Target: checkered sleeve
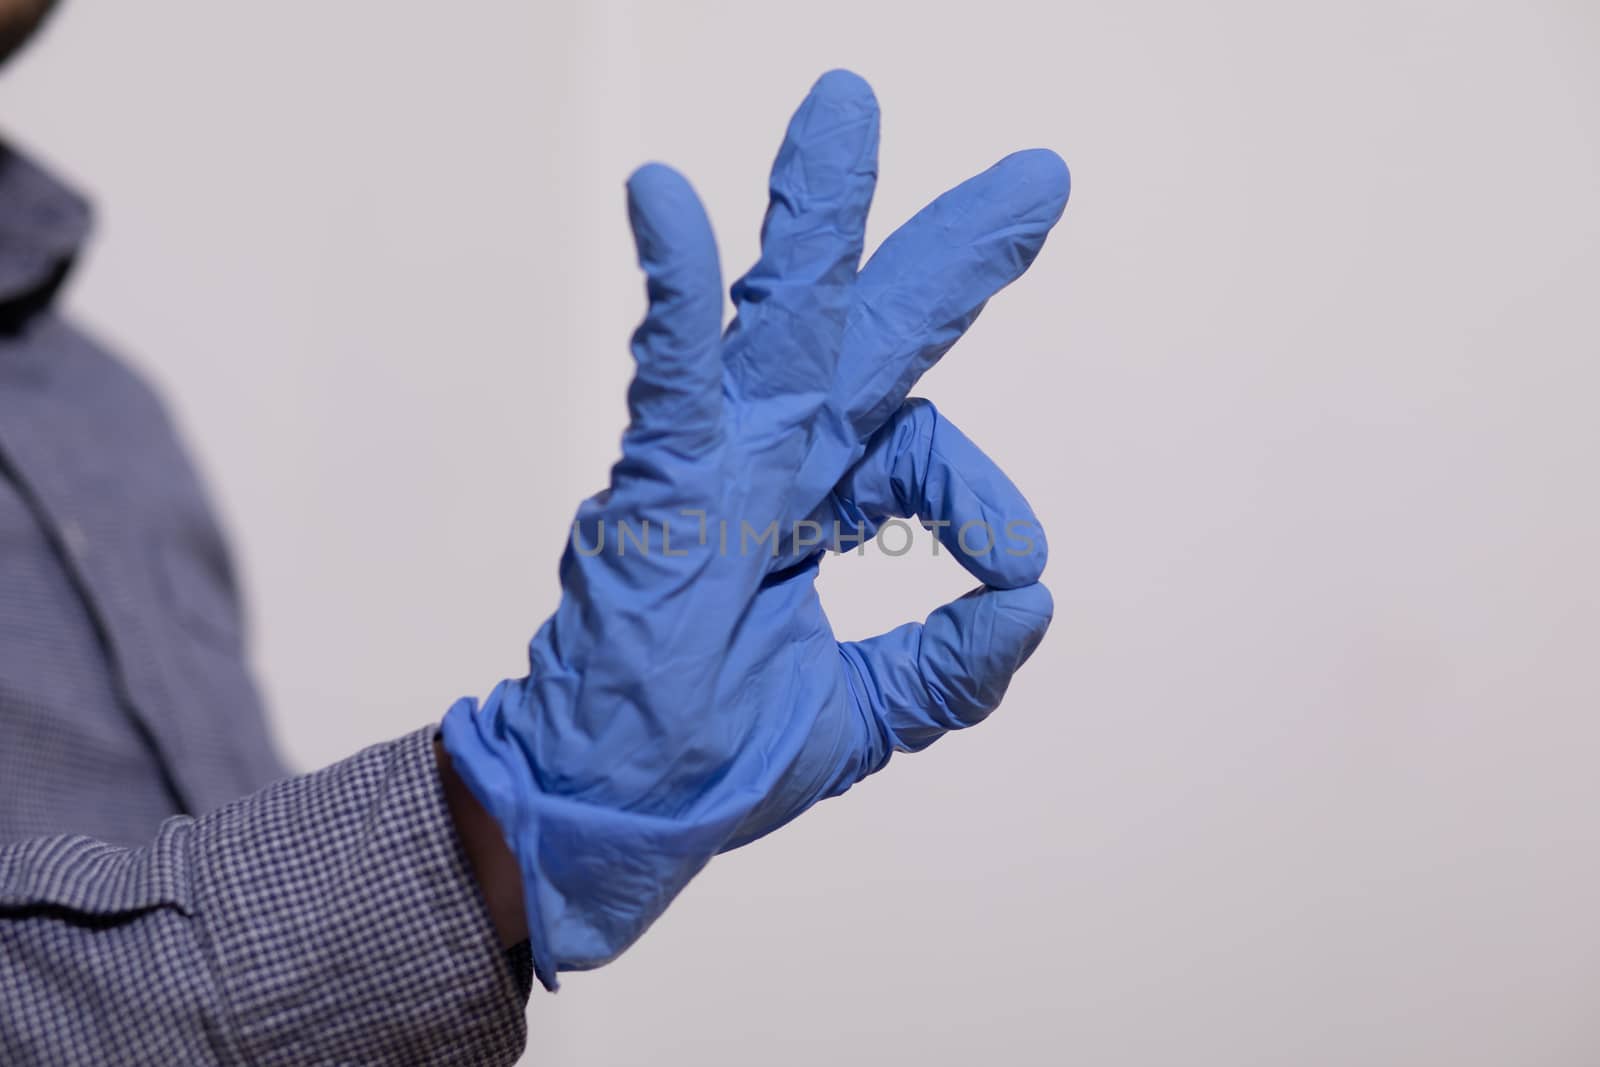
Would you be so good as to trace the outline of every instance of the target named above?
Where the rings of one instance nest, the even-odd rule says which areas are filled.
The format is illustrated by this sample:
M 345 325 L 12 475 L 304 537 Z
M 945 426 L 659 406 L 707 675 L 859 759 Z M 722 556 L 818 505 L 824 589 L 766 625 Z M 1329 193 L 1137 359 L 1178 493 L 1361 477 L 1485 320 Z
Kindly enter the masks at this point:
M 523 1046 L 526 977 L 501 949 L 444 805 L 429 729 L 374 747 L 319 772 L 290 779 L 200 818 L 171 818 L 148 847 L 122 850 L 80 837 L 40 838 L 0 850 L 0 1062 L 11 1065 L 85 1063 L 150 1064 L 489 1064 L 514 1062 Z

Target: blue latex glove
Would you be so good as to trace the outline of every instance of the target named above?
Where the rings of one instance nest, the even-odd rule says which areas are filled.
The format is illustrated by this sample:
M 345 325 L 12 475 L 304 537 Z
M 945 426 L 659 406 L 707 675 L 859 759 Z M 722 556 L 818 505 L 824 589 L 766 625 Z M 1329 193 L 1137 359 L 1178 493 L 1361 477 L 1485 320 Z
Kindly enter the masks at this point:
M 445 716 L 442 739 L 459 774 L 500 824 L 521 868 L 536 972 L 553 989 L 557 971 L 598 967 L 630 945 L 714 854 L 757 838 L 885 765 L 893 751 L 913 751 L 987 716 L 1048 627 L 1052 599 L 1039 580 L 1046 544 L 1030 507 L 1002 472 L 928 403 L 905 399 L 911 386 L 971 324 L 988 298 L 1027 269 L 1065 205 L 1070 180 L 1052 152 L 1020 152 L 942 196 L 905 225 L 858 271 L 876 168 L 878 109 L 866 83 L 838 70 L 821 78 L 795 115 L 774 165 L 760 261 L 732 290 L 738 317 L 723 334 L 720 273 L 713 235 L 700 203 L 684 178 L 660 164 L 642 167 L 627 184 L 631 218 L 650 307 L 632 342 L 638 370 L 628 395 L 631 420 L 609 488 L 581 505 L 561 568 L 562 602 L 531 642 L 529 676 L 500 684 L 481 706 L 461 700 Z M 820 557 L 815 522 L 831 544 L 837 519 L 848 551 L 859 523 L 869 538 L 890 517 L 920 517 L 983 586 L 927 618 L 865 642 L 836 642 L 814 587 Z M 780 535 L 755 541 L 774 522 Z

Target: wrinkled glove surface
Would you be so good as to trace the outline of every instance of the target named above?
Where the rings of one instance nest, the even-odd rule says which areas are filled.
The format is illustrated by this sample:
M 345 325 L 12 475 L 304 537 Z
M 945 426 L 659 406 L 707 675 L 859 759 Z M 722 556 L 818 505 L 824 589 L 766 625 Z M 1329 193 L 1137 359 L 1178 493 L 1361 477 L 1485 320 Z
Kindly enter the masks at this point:
M 551 989 L 557 972 L 603 965 L 633 943 L 714 854 L 756 839 L 885 765 L 893 751 L 914 751 L 987 716 L 1048 627 L 1052 599 L 1039 582 L 1046 542 L 1028 503 L 995 464 L 925 401 L 906 399 L 912 384 L 960 337 L 992 295 L 1027 269 L 1067 202 L 1069 175 L 1058 157 L 1044 149 L 1014 154 L 937 199 L 900 229 L 860 268 L 866 217 L 875 182 L 879 115 L 871 89 L 856 75 L 837 70 L 820 78 L 794 117 L 773 168 L 759 262 L 731 289 L 737 317 L 724 333 L 720 270 L 712 231 L 695 193 L 677 172 L 652 163 L 629 179 L 628 204 L 650 305 L 632 345 L 638 368 L 628 396 L 631 421 L 608 489 L 581 504 L 561 566 L 562 602 L 531 641 L 529 675 L 500 684 L 482 704 L 462 699 L 446 713 L 441 736 L 458 772 L 501 826 L 521 866 L 536 974 Z M 919 518 L 983 586 L 915 623 L 863 642 L 836 642 L 814 586 L 824 547 L 850 550 L 893 518 Z

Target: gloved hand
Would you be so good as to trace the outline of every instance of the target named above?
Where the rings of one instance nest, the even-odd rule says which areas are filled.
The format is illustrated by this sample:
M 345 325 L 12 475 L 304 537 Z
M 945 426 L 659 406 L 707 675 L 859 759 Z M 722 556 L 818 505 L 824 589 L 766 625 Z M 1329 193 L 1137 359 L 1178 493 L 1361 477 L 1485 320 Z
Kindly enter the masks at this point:
M 893 235 L 858 273 L 865 221 L 876 178 L 878 108 L 867 84 L 841 70 L 822 77 L 794 116 L 774 166 L 759 263 L 732 289 L 738 317 L 723 334 L 720 272 L 710 224 L 687 181 L 663 165 L 646 165 L 628 181 L 630 214 L 650 307 L 632 342 L 638 369 L 628 395 L 631 421 L 608 489 L 581 504 L 561 566 L 562 602 L 530 643 L 530 674 L 498 685 L 480 708 L 465 698 L 447 712 L 441 736 L 456 769 L 502 828 L 521 869 L 536 972 L 549 989 L 557 971 L 598 967 L 630 945 L 714 854 L 757 838 L 883 766 L 895 750 L 914 751 L 989 714 L 1048 626 L 1052 600 L 1040 583 L 1046 544 L 1030 507 L 1005 475 L 927 402 L 905 400 L 911 386 L 970 326 L 988 298 L 1027 269 L 1063 209 L 1070 185 L 1064 164 L 1050 151 L 1019 152 L 939 198 Z M 983 586 L 916 623 L 864 642 L 836 642 L 813 585 L 824 545 L 847 550 L 892 517 L 920 517 Z

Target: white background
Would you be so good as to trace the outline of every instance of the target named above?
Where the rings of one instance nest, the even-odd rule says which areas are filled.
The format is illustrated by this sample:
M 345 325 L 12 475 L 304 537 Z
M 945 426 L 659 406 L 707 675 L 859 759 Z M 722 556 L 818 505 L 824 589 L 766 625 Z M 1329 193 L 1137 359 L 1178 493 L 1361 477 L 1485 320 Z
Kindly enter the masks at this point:
M 1600 289 L 1600 15 L 1591 3 L 747 3 L 78 2 L 0 82 L 0 116 L 12 135 L 93 191 L 102 226 L 69 300 L 164 386 L 214 485 L 249 577 L 259 671 L 288 754 L 307 769 L 436 718 L 453 698 L 522 672 L 524 642 L 555 602 L 555 562 L 576 500 L 601 485 L 622 425 L 628 335 L 643 306 L 622 208 L 627 171 L 655 157 L 686 170 L 711 206 L 730 280 L 753 258 L 767 166 L 791 109 L 823 69 L 848 65 L 876 84 L 885 120 L 873 242 L 935 194 L 1014 148 L 1047 144 L 1073 165 L 1073 203 L 1032 273 L 1001 297 L 922 389 L 1011 471 L 1051 529 L 1057 624 L 991 723 L 890 769 L 768 841 L 716 862 L 622 961 L 531 1001 L 530 1064 L 931 1064 L 1588 1066 L 1600 1062 L 1600 506 L 1596 294 Z M 858 636 L 923 613 L 969 584 L 951 564 L 920 556 L 831 565 L 824 591 L 844 633 Z

